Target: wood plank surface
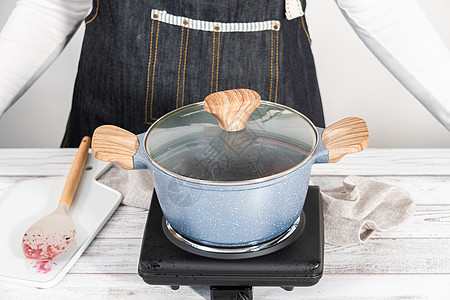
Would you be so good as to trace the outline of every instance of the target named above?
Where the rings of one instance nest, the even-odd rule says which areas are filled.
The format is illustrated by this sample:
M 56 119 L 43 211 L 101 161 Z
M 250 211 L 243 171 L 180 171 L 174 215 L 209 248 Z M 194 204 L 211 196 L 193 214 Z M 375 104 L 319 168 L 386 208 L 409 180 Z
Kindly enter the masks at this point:
M 408 220 L 393 230 L 379 233 L 375 233 L 372 237 L 381 238 L 450 238 L 450 205 L 418 205 L 416 208 L 416 213 Z M 114 238 L 121 239 L 130 238 L 141 239 L 144 231 L 145 223 L 147 219 L 148 211 L 143 209 L 121 205 L 110 219 L 103 229 L 98 233 L 97 238 Z
M 0 177 L 7 176 L 67 176 L 76 153 L 77 149 L 71 148 L 65 148 L 61 149 L 0 149 Z
M 450 149 L 445 148 L 439 149 L 373 149 L 369 148 L 361 152 L 344 156 L 340 162 L 332 164 L 314 164 L 312 171 L 312 175 L 350 175 L 373 176 L 385 175 L 398 176 L 402 175 L 407 176 L 415 176 L 428 175 L 432 176 L 441 175 L 447 176 L 450 175 Z
M 450 294 L 450 274 L 431 275 L 427 274 L 415 274 L 409 275 L 397 274 L 381 275 L 375 274 L 349 275 L 345 274 L 333 275 L 325 274 L 317 285 L 310 287 L 297 287 L 292 291 L 288 292 L 278 287 L 254 287 L 254 300 L 269 300 L 330 299 L 334 300 L 367 299 L 447 299 Z M 2 299 L 12 300 L 58 299 L 139 299 L 172 300 L 176 299 L 193 300 L 209 299 L 209 286 L 181 286 L 179 290 L 173 290 L 168 286 L 148 285 L 136 274 L 68 274 L 57 286 L 50 289 L 38 289 L 14 285 L 0 282 L 0 288 Z
M 312 172 L 313 175 L 339 175 L 344 176 L 348 175 L 383 176 L 389 175 L 396 176 L 402 175 L 407 176 L 419 176 L 423 175 L 436 176 L 450 176 L 450 149 L 446 148 L 426 149 L 375 149 L 369 148 L 361 152 L 345 156 L 338 163 L 318 164 L 314 164 Z M 25 175 L 30 176 L 66 176 L 75 155 L 77 149 L 69 148 L 63 149 L 0 149 L 0 176 L 21 176 Z
M 399 186 L 410 193 L 416 204 L 416 212 L 407 222 L 388 232 L 376 233 L 365 243 L 349 247 L 340 247 L 325 245 L 324 275 L 316 286 L 296 289 L 290 293 L 276 287 L 254 287 L 254 299 L 450 299 L 450 149 L 368 149 L 360 153 L 346 156 L 337 164 L 318 164 L 313 166 L 311 181 L 326 190 L 341 186 L 344 178 L 349 175 L 356 175 Z M 204 286 L 183 286 L 176 292 L 165 286 L 149 286 L 137 274 L 137 266 L 143 232 L 148 212 L 147 210 L 121 205 L 85 252 L 65 277 L 56 287 L 49 289 L 37 289 L 0 282 L 0 299 L 126 299 L 209 299 L 209 288 Z M 19 182 L 37 178 L 67 176 L 77 149 L 0 149 L 0 202 Z
M 361 274 L 386 274 L 399 273 L 403 274 L 424 273 L 434 273 L 439 274 L 450 273 L 450 257 L 447 253 L 450 248 L 450 238 L 424 238 L 420 239 L 412 238 L 399 239 L 395 238 L 389 239 L 372 238 L 363 244 L 347 247 L 341 247 L 325 245 L 324 273 L 331 274 L 346 274 L 350 273 Z M 69 272 L 74 273 L 136 273 L 137 269 L 141 243 L 141 239 L 106 239 L 98 238 L 93 241 L 89 247 Z
M 373 180 L 400 187 L 409 193 L 413 198 L 416 204 L 433 205 L 433 204 L 440 205 L 450 205 L 450 176 L 391 176 L 393 175 L 381 176 L 357 175 Z M 330 190 L 334 188 L 341 187 L 346 176 L 325 176 L 327 175 L 319 176 L 311 176 L 311 182 L 316 185 L 319 185 L 322 191 Z
M 363 176 L 370 179 L 398 186 L 402 188 L 411 194 L 416 204 L 441 205 L 450 204 L 450 176 Z M 66 175 L 44 176 L 0 176 L 0 198 L 5 197 L 7 192 L 23 181 L 41 178 L 58 177 L 67 176 L 70 166 L 68 166 Z M 328 190 L 342 186 L 342 182 L 346 176 L 316 176 L 311 177 L 312 184 L 319 185 L 322 191 Z

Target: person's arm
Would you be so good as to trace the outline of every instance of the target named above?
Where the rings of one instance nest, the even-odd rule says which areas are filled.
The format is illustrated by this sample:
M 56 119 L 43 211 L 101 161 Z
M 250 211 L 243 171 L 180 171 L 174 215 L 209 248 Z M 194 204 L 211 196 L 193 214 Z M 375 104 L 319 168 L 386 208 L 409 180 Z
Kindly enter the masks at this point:
M 17 4 L 0 33 L 0 117 L 13 103 L 19 99 L 60 54 L 89 12 L 92 6 L 92 0 L 19 0 Z
M 450 131 L 450 52 L 416 1 L 412 0 L 335 0 L 347 20 L 364 43 L 392 74 L 427 108 L 430 113 Z

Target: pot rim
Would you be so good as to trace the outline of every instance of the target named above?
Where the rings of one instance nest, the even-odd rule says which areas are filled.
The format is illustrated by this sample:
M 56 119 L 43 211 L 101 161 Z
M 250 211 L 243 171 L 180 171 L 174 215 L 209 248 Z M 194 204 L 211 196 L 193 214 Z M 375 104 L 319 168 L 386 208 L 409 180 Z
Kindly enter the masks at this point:
M 176 109 L 164 115 L 154 122 L 147 130 L 144 137 L 143 142 L 144 143 L 143 147 L 147 156 L 152 164 L 161 171 L 178 179 L 198 184 L 220 186 L 240 186 L 261 183 L 282 177 L 298 169 L 307 163 L 313 156 L 317 148 L 319 141 L 318 130 L 311 120 L 301 113 L 287 106 L 278 103 L 261 100 L 261 103 L 274 106 L 278 106 L 290 111 L 302 118 L 310 125 L 314 132 L 315 136 L 315 142 L 308 156 L 302 161 L 296 165 L 284 171 L 271 175 L 252 179 L 236 181 L 217 181 L 193 178 L 181 175 L 169 170 L 168 170 L 157 163 L 150 154 L 147 148 L 147 140 L 149 133 L 156 124 L 176 113 L 181 110 L 186 109 L 189 107 L 198 106 L 203 106 L 203 101 L 190 104 L 184 106 Z

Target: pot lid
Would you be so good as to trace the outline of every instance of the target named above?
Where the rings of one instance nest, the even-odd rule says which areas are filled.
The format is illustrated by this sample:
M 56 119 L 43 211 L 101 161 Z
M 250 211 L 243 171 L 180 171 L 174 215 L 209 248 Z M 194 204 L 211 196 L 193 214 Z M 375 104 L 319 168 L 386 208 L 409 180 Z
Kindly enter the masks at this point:
M 166 172 L 186 180 L 211 184 L 232 183 L 264 180 L 287 173 L 299 166 L 311 156 L 317 144 L 317 132 L 311 121 L 298 112 L 290 108 L 273 102 L 261 101 L 257 93 L 249 90 L 232 90 L 212 94 L 206 98 L 204 102 L 196 103 L 182 107 L 169 113 L 156 121 L 148 130 L 145 140 L 145 146 L 148 156 L 157 167 Z M 217 97 L 225 97 L 226 106 L 233 106 L 227 110 L 216 109 L 214 102 Z

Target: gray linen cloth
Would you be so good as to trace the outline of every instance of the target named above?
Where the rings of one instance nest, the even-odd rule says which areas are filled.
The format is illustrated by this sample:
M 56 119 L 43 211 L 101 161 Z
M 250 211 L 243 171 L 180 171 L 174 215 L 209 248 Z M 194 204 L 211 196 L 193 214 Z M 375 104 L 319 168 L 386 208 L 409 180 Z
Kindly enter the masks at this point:
M 149 209 L 154 187 L 150 172 L 147 170 L 125 170 L 115 164 L 98 179 L 99 182 L 120 192 L 123 195 L 122 204 L 142 208 Z
M 401 224 L 414 214 L 415 210 L 415 205 L 413 200 L 409 193 L 399 187 L 357 176 L 347 176 L 343 182 L 343 186 L 332 190 L 322 192 L 324 215 L 324 226 L 325 242 L 331 244 L 341 246 L 358 244 L 367 240 L 376 231 L 381 232 L 390 230 Z
M 363 243 L 376 231 L 381 232 L 392 229 L 410 217 L 415 211 L 415 206 L 413 200 L 409 194 L 399 187 L 371 180 L 363 177 L 349 176 L 344 179 L 343 186 L 332 190 L 322 192 L 324 215 L 324 222 L 325 242 L 334 245 L 343 246 Z M 149 209 L 153 188 L 153 183 L 149 170 L 124 170 L 114 164 L 104 175 L 99 178 L 100 182 L 120 192 L 123 197 L 122 203 L 125 205 Z

